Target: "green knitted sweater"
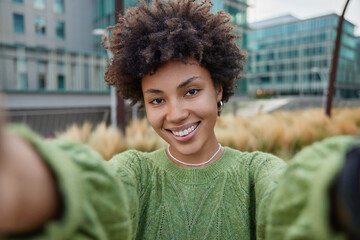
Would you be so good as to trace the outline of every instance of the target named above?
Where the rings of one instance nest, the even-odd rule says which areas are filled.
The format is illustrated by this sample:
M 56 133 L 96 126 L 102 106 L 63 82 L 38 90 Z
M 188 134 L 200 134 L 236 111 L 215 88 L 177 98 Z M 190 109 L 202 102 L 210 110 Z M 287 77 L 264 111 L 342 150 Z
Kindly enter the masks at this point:
M 226 147 L 223 156 L 211 165 L 201 168 L 181 168 L 168 159 L 164 149 L 149 153 L 132 150 L 116 155 L 110 162 L 104 162 L 99 155 L 82 145 L 61 140 L 46 141 L 24 128 L 17 128 L 16 132 L 29 141 L 43 157 L 55 174 L 63 202 L 63 212 L 60 218 L 46 224 L 41 232 L 36 235 L 21 236 L 21 239 L 187 239 L 327 239 L 344 239 L 341 235 L 332 231 L 329 224 L 328 196 L 327 192 L 332 181 L 342 165 L 342 157 L 347 148 L 355 142 L 352 137 L 339 137 L 330 139 L 306 149 L 296 156 L 288 166 L 280 159 L 272 155 L 259 152 L 251 153 L 242 152 Z

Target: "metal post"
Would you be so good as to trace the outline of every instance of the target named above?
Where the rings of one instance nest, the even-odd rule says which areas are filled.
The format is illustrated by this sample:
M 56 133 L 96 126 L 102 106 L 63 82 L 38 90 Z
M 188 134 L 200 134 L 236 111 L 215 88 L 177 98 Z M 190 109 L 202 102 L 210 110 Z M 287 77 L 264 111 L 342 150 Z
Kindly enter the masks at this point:
M 337 29 L 337 33 L 333 55 L 331 69 L 330 77 L 329 82 L 327 99 L 326 110 L 326 115 L 331 118 L 331 113 L 332 103 L 334 92 L 334 88 L 336 77 L 338 63 L 339 53 L 341 42 L 342 29 L 345 12 L 347 7 L 350 0 L 347 0 L 347 1 L 343 10 L 343 12 L 339 19 L 339 23 Z
M 115 128 L 117 127 L 117 120 L 116 97 L 116 91 L 115 87 L 111 86 L 110 89 L 110 114 L 111 126 Z M 97 29 L 94 29 L 92 32 L 93 35 L 97 36 L 101 36 L 106 35 L 107 40 L 109 37 L 109 32 L 105 31 L 105 29 L 99 29 L 101 28 Z M 107 50 L 107 56 L 110 61 L 113 57 L 113 55 L 111 51 L 109 50 Z M 106 46 L 109 46 L 110 43 L 107 41 L 105 42 Z
M 123 98 L 118 94 L 116 95 L 117 97 L 117 126 L 124 132 L 125 132 L 126 124 L 126 111 L 125 102 Z M 124 11 L 123 6 L 123 0 L 115 0 L 115 10 L 114 15 L 115 23 L 117 23 L 118 19 L 118 14 L 123 14 Z
M 117 103 L 116 95 L 116 91 L 115 87 L 111 86 L 110 89 L 110 99 L 111 115 L 110 113 L 111 119 L 111 126 L 115 128 L 117 127 L 117 117 L 116 101 Z

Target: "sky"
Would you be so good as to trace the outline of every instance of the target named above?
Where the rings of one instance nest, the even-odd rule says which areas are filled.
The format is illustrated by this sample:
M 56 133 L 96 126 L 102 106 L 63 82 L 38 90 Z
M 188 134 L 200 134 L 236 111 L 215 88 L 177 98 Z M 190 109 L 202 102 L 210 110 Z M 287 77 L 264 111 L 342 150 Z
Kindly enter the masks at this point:
M 336 13 L 341 16 L 346 0 L 248 0 L 248 4 L 251 6 L 248 9 L 248 19 L 249 23 L 258 21 L 287 14 L 291 14 L 299 19 L 303 19 L 327 14 L 332 13 Z M 356 25 L 355 32 L 356 36 L 360 36 L 360 0 L 350 0 L 350 1 L 345 14 L 345 19 L 346 19 Z

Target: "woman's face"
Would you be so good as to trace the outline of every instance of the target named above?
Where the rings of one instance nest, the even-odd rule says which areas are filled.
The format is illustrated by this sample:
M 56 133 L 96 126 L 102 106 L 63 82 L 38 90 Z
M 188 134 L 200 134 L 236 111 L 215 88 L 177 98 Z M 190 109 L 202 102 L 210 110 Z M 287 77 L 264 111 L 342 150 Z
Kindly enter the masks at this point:
M 214 132 L 214 127 L 217 117 L 217 103 L 222 99 L 222 87 L 215 88 L 208 70 L 198 65 L 195 60 L 189 60 L 186 64 L 179 61 L 172 61 L 164 64 L 156 70 L 155 74 L 145 76 L 142 80 L 142 88 L 147 116 L 149 122 L 158 135 L 170 144 L 172 154 L 176 157 L 185 160 L 186 158 L 193 159 L 196 157 L 205 158 L 210 155 L 219 147 Z

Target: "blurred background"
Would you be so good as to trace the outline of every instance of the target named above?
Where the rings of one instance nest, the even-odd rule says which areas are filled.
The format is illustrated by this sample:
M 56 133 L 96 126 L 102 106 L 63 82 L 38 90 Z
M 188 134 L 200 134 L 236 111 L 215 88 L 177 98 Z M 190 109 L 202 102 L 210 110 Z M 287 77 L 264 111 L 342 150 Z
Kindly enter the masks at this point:
M 244 150 L 264 150 L 288 156 L 313 141 L 337 134 L 359 134 L 360 124 L 360 16 L 360 0 L 353 0 L 349 2 L 342 29 L 333 103 L 336 114 L 329 118 L 325 116 L 323 109 L 325 105 L 338 23 L 346 1 L 332 0 L 248 0 L 213 0 L 213 12 L 223 10 L 229 13 L 242 38 L 238 43 L 249 54 L 243 78 L 237 81 L 238 88 L 235 95 L 225 107 L 222 117 L 234 123 L 236 129 L 224 129 L 224 122 L 219 121 L 216 131 L 222 143 Z M 163 146 L 163 142 L 152 132 L 144 118 L 145 112 L 137 106 L 131 106 L 116 95 L 114 90 L 104 84 L 103 78 L 107 60 L 111 55 L 100 44 L 105 27 L 116 24 L 116 14 L 138 3 L 133 0 L 0 0 L 0 87 L 9 122 L 25 123 L 45 137 L 66 136 L 104 149 L 99 151 L 117 152 L 130 147 L 151 150 Z M 264 139 L 264 131 L 277 129 Z M 312 130 L 305 129 L 304 123 L 311 124 Z M 107 150 L 116 138 L 119 143 Z M 146 138 L 150 143 L 143 143 Z

